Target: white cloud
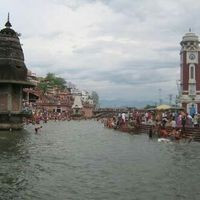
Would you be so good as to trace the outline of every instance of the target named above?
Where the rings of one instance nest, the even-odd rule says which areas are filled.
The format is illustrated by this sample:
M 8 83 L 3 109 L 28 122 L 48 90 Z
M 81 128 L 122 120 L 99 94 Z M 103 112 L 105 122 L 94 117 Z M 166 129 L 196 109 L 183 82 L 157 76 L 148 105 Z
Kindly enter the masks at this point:
M 96 90 L 102 99 L 121 98 L 134 100 L 137 99 L 157 100 L 158 89 L 162 87 L 163 96 L 167 96 L 170 93 L 176 94 L 176 80 L 179 79 L 179 51 L 180 47 L 179 43 L 183 35 L 190 27 L 198 34 L 200 29 L 200 25 L 197 20 L 200 16 L 199 10 L 200 6 L 200 2 L 193 0 L 189 1 L 183 0 L 155 0 L 153 1 L 147 0 L 51 0 L 1 0 L 1 4 L 0 11 L 1 15 L 0 24 L 4 24 L 6 19 L 7 11 L 11 12 L 11 22 L 15 30 L 22 33 L 21 42 L 22 42 L 27 66 L 39 75 L 44 75 L 48 72 L 53 72 L 75 83 L 78 87 L 91 90 Z

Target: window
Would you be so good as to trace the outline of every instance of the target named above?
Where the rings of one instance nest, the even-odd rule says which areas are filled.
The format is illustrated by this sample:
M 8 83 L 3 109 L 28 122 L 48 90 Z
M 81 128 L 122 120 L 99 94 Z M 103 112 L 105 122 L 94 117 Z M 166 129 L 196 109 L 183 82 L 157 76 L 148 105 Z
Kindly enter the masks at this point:
M 195 81 L 195 65 L 194 64 L 190 64 L 189 69 L 189 79 L 193 81 Z
M 193 79 L 194 79 L 194 67 L 192 66 L 190 70 L 190 78 Z

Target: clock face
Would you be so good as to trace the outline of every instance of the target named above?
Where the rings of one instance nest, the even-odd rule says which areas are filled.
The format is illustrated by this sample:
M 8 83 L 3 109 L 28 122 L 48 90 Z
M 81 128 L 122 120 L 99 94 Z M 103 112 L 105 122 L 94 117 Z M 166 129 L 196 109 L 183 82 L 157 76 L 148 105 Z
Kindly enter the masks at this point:
M 193 60 L 195 59 L 195 55 L 191 53 L 189 56 L 190 59 Z

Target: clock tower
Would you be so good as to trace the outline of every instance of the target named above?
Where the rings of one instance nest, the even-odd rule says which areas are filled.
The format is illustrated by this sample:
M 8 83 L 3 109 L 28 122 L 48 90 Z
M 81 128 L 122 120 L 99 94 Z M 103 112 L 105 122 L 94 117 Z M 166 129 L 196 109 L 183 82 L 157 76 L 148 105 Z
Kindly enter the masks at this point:
M 181 45 L 180 58 L 180 102 L 182 106 L 190 115 L 194 115 L 195 113 L 200 112 L 200 54 L 199 39 L 197 35 L 189 30 L 189 32 L 184 35 L 180 44 Z

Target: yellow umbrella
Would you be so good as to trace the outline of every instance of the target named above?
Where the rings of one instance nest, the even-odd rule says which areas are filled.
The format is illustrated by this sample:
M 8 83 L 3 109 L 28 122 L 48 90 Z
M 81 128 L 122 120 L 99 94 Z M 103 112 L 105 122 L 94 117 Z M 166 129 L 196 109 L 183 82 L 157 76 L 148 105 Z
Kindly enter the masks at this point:
M 166 110 L 171 109 L 171 106 L 163 104 L 158 106 L 157 105 L 156 110 Z

